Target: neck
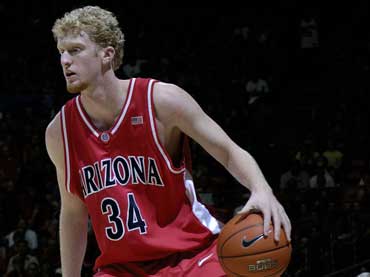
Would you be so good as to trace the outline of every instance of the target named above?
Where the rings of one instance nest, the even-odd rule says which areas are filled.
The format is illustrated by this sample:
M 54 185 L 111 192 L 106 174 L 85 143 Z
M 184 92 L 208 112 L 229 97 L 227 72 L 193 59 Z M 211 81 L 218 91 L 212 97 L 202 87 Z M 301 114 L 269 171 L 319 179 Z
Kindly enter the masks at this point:
M 104 76 L 104 79 L 99 80 L 84 91 L 81 92 L 81 102 L 83 107 L 97 129 L 104 130 L 109 129 L 113 125 L 121 110 L 127 96 L 128 86 L 128 80 L 119 80 L 114 74 L 110 76 Z

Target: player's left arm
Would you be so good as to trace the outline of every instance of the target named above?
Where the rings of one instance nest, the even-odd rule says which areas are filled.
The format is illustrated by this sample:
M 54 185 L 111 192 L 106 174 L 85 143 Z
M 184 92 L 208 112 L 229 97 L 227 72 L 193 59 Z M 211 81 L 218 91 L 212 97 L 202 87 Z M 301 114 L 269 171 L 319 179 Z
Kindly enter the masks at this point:
M 153 98 L 157 119 L 167 128 L 178 128 L 197 142 L 211 155 L 219 162 L 243 185 L 251 191 L 251 196 L 240 213 L 244 213 L 254 209 L 260 210 L 264 216 L 264 229 L 265 235 L 268 235 L 268 230 L 271 217 L 275 226 L 283 226 L 288 239 L 290 241 L 291 223 L 283 207 L 275 197 L 271 188 L 267 182 L 255 159 L 246 151 L 237 145 L 225 132 L 220 126 L 205 113 L 199 105 L 186 91 L 175 85 L 169 84 L 159 83 L 154 86 Z M 275 240 L 279 240 L 280 234 L 280 228 L 275 228 Z

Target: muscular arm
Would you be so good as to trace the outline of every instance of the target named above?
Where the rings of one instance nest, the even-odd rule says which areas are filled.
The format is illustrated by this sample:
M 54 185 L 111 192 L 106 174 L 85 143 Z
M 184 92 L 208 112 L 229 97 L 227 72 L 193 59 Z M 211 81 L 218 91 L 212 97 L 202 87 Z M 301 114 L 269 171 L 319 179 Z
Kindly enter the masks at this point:
M 243 210 L 246 211 L 255 208 L 259 209 L 264 213 L 265 223 L 265 233 L 267 234 L 269 223 L 272 215 L 275 227 L 283 224 L 286 231 L 288 238 L 290 238 L 290 223 L 283 208 L 273 195 L 272 191 L 254 158 L 246 151 L 233 142 L 220 126 L 207 115 L 190 95 L 180 88 L 174 85 L 160 83 L 155 86 L 154 97 L 154 103 L 158 120 L 164 125 L 166 129 L 179 129 L 192 138 L 198 143 L 211 155 L 225 167 L 238 181 L 252 192 L 252 196 L 249 202 Z M 279 229 L 278 227 L 274 237 L 278 240 L 279 236 Z M 253 196 L 258 195 L 258 197 Z
M 77 196 L 73 195 L 66 191 L 65 184 L 64 157 L 60 118 L 59 113 L 49 125 L 46 130 L 45 138 L 47 151 L 51 160 L 54 164 L 56 169 L 58 183 L 61 199 L 60 222 L 60 245 L 62 269 L 62 275 L 72 277 L 81 275 L 81 269 L 83 260 L 85 253 L 87 241 L 87 221 L 88 217 L 87 210 L 84 204 Z
M 220 126 L 207 115 L 190 95 L 178 87 L 173 85 L 163 84 L 158 84 L 158 88 L 154 95 L 154 102 L 158 119 L 167 128 L 178 128 L 197 142 L 211 155 L 223 165 L 239 182 L 252 191 L 262 189 L 270 189 L 264 178 L 262 173 L 252 156 L 233 142 Z

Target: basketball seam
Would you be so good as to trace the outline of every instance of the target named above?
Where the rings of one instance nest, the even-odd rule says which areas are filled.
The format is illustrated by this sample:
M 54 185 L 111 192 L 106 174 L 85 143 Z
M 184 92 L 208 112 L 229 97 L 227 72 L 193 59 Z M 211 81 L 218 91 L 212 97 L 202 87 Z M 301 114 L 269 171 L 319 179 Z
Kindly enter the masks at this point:
M 239 230 L 235 232 L 230 235 L 229 236 L 222 244 L 220 248 L 221 252 L 220 250 L 221 254 L 223 252 L 223 248 L 224 246 L 228 241 L 229 240 L 236 234 L 242 231 L 258 226 L 263 226 L 263 224 L 259 223 L 252 225 Z
M 288 265 L 287 264 L 284 268 L 283 266 L 279 271 L 273 273 L 273 274 L 265 276 L 267 277 L 276 276 L 276 275 L 281 273 L 285 271 L 286 270 L 289 264 L 288 262 Z
M 229 269 L 223 261 L 223 258 L 233 258 L 238 257 L 249 256 L 257 254 L 263 254 L 263 253 L 271 251 L 271 250 L 267 251 L 265 251 L 256 253 L 249 255 L 232 256 L 226 257 L 219 257 L 221 262 L 227 270 L 236 275 L 237 276 L 241 277 L 245 277 L 248 276 L 244 274 L 242 275 L 233 271 L 234 270 Z M 289 262 L 285 267 L 281 267 L 279 271 L 275 272 L 270 275 L 266 275 L 266 277 L 275 276 L 285 270 L 286 270 L 289 264 Z M 273 250 L 272 251 L 278 250 L 284 247 L 289 246 L 289 242 L 287 245 L 277 248 Z
M 245 257 L 255 255 L 261 254 L 274 251 L 277 250 L 278 250 L 285 247 L 289 247 L 290 243 L 289 242 L 288 244 L 281 246 L 277 248 L 265 250 L 266 251 L 257 252 L 250 254 L 246 254 L 234 256 L 220 256 L 220 258 L 230 258 L 241 257 Z
M 253 227 L 260 226 L 264 225 L 260 223 L 259 223 L 257 224 L 256 224 L 246 227 L 235 232 L 230 235 L 229 236 L 223 243 L 221 247 L 221 251 L 222 250 L 226 242 L 231 239 L 234 235 L 242 231 L 249 229 Z
M 226 270 L 227 270 L 236 276 L 240 277 L 244 277 L 248 275 L 233 272 L 235 271 L 229 269 L 229 268 L 224 261 L 229 258 L 247 257 L 249 256 L 267 253 L 268 252 L 276 251 L 285 247 L 289 248 L 290 244 L 290 242 L 286 242 L 288 243 L 272 250 L 271 249 L 251 254 L 242 255 L 234 256 L 225 256 L 219 255 L 219 260 L 225 269 Z M 220 246 L 220 253 L 222 253 L 224 249 L 225 244 L 235 235 L 242 231 L 248 230 L 248 229 L 259 226 L 263 226 L 265 224 L 261 223 L 257 223 L 246 227 L 236 231 L 229 235 L 227 239 L 223 241 L 223 242 Z M 281 267 L 278 271 L 266 276 L 275 276 L 276 274 L 280 274 L 280 273 L 285 271 L 288 266 L 288 265 Z

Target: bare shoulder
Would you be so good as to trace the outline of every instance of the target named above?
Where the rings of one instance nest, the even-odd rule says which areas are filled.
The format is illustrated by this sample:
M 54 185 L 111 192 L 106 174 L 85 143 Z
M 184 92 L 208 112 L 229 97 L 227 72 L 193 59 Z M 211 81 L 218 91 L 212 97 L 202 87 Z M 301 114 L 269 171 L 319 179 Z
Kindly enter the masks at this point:
M 173 106 L 170 104 L 176 104 L 181 102 L 181 98 L 185 97 L 187 93 L 185 90 L 174 84 L 161 82 L 155 83 L 153 97 L 155 104 L 155 105 L 168 106 L 166 105 Z
M 73 217 L 76 218 L 80 216 L 86 219 L 87 213 L 86 208 L 81 200 L 77 196 L 67 192 L 65 185 L 65 178 L 64 171 L 65 173 L 64 154 L 63 139 L 61 117 L 60 111 L 51 121 L 47 127 L 45 133 L 45 141 L 48 154 L 51 160 L 54 164 L 56 168 L 58 184 L 63 208 L 62 210 L 68 210 L 68 212 L 73 212 Z
M 159 82 L 155 84 L 153 94 L 153 98 L 156 114 L 159 120 L 163 122 L 171 121 L 172 123 L 176 123 L 175 121 L 183 117 L 187 114 L 191 113 L 195 111 L 199 108 L 198 104 L 195 101 L 190 94 L 180 87 L 174 84 Z
M 60 113 L 57 113 L 53 119 L 51 120 L 46 129 L 46 131 L 45 135 L 47 140 L 54 139 L 59 138 L 57 137 L 61 136 L 61 128 L 60 117 Z
M 60 113 L 58 113 L 51 121 L 48 125 L 45 132 L 45 142 L 47 150 L 48 153 L 50 158 L 56 166 L 63 164 L 62 160 L 63 156 L 63 147 L 62 134 L 60 118 Z

